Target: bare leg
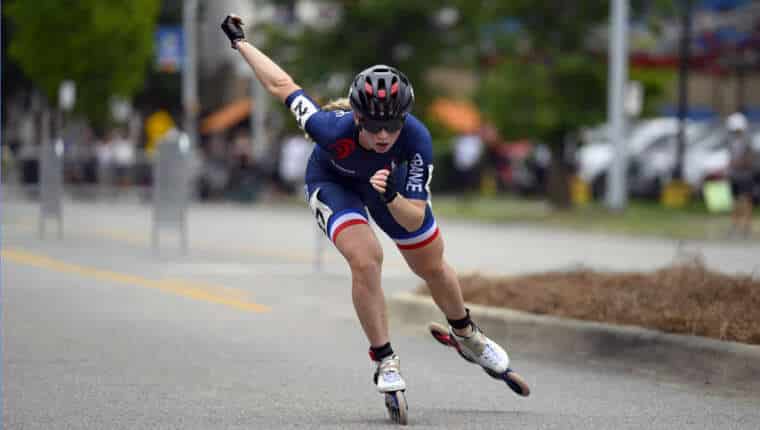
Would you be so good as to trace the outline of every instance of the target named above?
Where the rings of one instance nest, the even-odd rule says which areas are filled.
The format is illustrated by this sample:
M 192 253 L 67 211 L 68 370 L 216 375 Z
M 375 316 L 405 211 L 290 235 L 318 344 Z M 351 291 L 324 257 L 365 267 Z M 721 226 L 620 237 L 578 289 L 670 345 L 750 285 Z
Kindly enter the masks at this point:
M 741 228 L 743 233 L 748 236 L 751 234 L 752 210 L 752 196 L 747 194 L 742 194 L 739 198 L 740 215 L 739 216 L 739 225 Z
M 359 224 L 348 227 L 338 235 L 335 244 L 350 266 L 352 277 L 352 297 L 355 310 L 361 325 L 371 345 L 377 347 L 389 342 L 388 326 L 384 294 L 381 287 L 381 269 L 383 257 L 382 249 L 372 229 L 367 224 Z
M 466 318 L 466 311 L 458 277 L 454 269 L 447 263 L 443 257 L 444 244 L 440 235 L 425 247 L 412 250 L 400 250 L 413 272 L 422 278 L 427 283 L 434 301 L 448 319 L 456 320 Z M 457 330 L 457 334 L 467 335 L 470 329 Z
M 751 196 L 748 202 L 747 213 L 747 223 L 746 225 L 748 236 L 752 237 L 752 222 L 753 204 Z

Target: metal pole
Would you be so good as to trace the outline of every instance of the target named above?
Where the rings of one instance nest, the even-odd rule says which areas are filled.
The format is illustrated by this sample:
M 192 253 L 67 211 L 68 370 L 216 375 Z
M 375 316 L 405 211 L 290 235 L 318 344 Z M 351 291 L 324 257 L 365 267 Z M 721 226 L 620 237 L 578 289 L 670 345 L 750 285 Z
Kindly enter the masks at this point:
M 40 210 L 38 228 L 39 238 L 44 240 L 46 232 L 46 221 L 48 208 L 50 207 L 49 185 L 46 183 L 48 175 L 46 173 L 50 171 L 50 162 L 48 146 L 52 144 L 50 137 L 48 109 L 45 106 L 41 114 L 41 122 L 40 127 L 41 133 L 41 141 L 39 142 L 38 161 L 38 196 L 40 204 Z
M 678 114 L 679 124 L 678 131 L 676 164 L 674 174 L 674 179 L 679 180 L 683 177 L 683 156 L 685 151 L 686 127 L 686 119 L 688 107 L 688 73 L 690 53 L 691 11 L 691 0 L 682 0 L 683 11 L 682 18 L 682 31 L 680 43 L 679 82 L 678 88 L 679 94 Z
M 253 159 L 259 163 L 267 160 L 269 148 L 265 131 L 264 124 L 267 111 L 267 101 L 268 95 L 259 81 L 254 77 L 251 81 L 252 110 L 250 119 L 252 126 L 252 130 Z
M 269 95 L 254 74 L 251 78 L 251 90 L 252 106 L 250 116 L 251 131 L 252 159 L 256 164 L 264 165 L 268 168 L 272 166 L 266 164 L 271 159 L 269 152 L 270 149 L 264 125 L 267 114 L 268 108 Z M 254 27 L 250 35 L 254 43 L 261 43 L 264 36 L 261 31 L 257 31 Z M 254 7 L 264 6 L 262 2 L 257 2 Z
M 160 256 L 160 229 L 159 224 L 161 221 L 159 214 L 160 196 L 160 186 L 163 182 L 163 173 L 160 166 L 161 160 L 161 147 L 159 142 L 159 146 L 156 149 L 155 158 L 152 169 L 152 175 L 153 179 L 152 188 L 152 200 L 153 206 L 152 217 L 151 242 L 153 252 L 155 256 Z
M 6 95 L 2 93 L 2 55 L 0 55 L 0 139 L 4 134 L 2 128 L 2 101 Z M 0 284 L 0 321 L 5 321 L 2 310 L 4 306 L 4 303 L 2 295 L 2 287 Z M 3 349 L 4 339 L 2 339 L 2 333 L 0 333 L 0 356 L 5 357 Z M 0 371 L 0 393 L 4 392 L 3 377 L 2 371 Z M 0 18 L 0 46 L 2 46 L 2 21 Z M 3 403 L 5 402 L 0 402 L 0 416 L 4 416 Z M 0 201 L 2 201 L 4 187 L 0 187 Z M 2 16 L 2 0 L 0 0 L 0 16 Z M 2 163 L 0 163 L 0 176 L 2 173 Z M 2 245 L 2 235 L 0 235 L 0 245 Z M 2 218 L 2 214 L 0 212 L 0 219 Z M 0 144 L 0 146 L 0 152 L 2 149 Z M 2 157 L 1 153 L 0 157 Z
M 53 151 L 56 169 L 56 178 L 61 180 L 56 181 L 57 217 L 58 239 L 63 239 L 62 199 L 63 197 L 63 165 L 64 161 L 65 135 L 66 130 L 65 129 L 66 124 L 64 111 L 60 108 L 55 111 L 57 119 L 57 137 L 54 144 Z
M 197 26 L 198 0 L 184 0 L 183 5 L 183 32 L 185 52 L 185 57 L 182 67 L 182 101 L 184 112 L 184 122 L 183 127 L 191 142 L 191 147 L 195 147 L 198 141 L 197 136 L 197 118 L 199 107 L 197 84 Z
M 733 110 L 739 112 L 744 111 L 745 107 L 745 94 L 746 90 L 745 79 L 745 66 L 742 58 L 738 58 L 736 66 L 736 109 Z
M 609 209 L 620 210 L 624 209 L 627 203 L 626 167 L 627 163 L 626 142 L 624 133 L 625 127 L 624 104 L 624 90 L 627 80 L 628 40 L 628 13 L 629 7 L 628 0 L 613 0 L 611 10 L 611 21 L 609 55 L 608 118 L 610 126 L 610 141 L 614 146 L 614 152 L 612 164 L 607 180 L 607 189 L 606 202 Z

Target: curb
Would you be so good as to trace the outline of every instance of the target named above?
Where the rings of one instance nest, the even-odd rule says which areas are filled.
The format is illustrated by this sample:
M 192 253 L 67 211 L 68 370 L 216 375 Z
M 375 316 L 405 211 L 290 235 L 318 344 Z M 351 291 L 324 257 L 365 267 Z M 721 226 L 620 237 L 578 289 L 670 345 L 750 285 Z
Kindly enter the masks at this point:
M 533 314 L 508 309 L 468 304 L 473 318 L 490 337 L 514 347 L 518 356 L 524 353 L 559 358 L 564 361 L 582 358 L 608 362 L 636 369 L 646 368 L 647 373 L 677 375 L 699 383 L 752 387 L 755 392 L 760 392 L 760 346 L 693 336 L 672 334 L 631 326 L 622 326 Z M 424 331 L 430 321 L 445 322 L 442 314 L 430 297 L 406 292 L 389 297 L 387 302 L 389 317 L 393 324 L 414 325 Z

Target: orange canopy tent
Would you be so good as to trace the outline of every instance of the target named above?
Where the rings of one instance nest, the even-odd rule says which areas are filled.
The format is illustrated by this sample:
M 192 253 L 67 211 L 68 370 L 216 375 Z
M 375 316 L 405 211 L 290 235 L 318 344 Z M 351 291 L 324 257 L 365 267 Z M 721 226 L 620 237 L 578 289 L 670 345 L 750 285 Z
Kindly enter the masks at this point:
M 474 133 L 478 131 L 481 125 L 481 118 L 480 113 L 475 105 L 468 101 L 460 101 L 441 98 L 434 100 L 430 107 L 431 114 L 434 118 L 453 131 L 459 133 Z
M 205 117 L 202 121 L 200 127 L 200 134 L 205 135 L 224 131 L 249 117 L 253 104 L 250 98 L 244 98 L 229 104 Z
M 481 125 L 481 116 L 476 106 L 472 102 L 440 98 L 433 101 L 430 107 L 431 114 L 446 127 L 457 133 L 474 133 L 478 131 Z M 200 127 L 200 134 L 205 135 L 224 131 L 246 119 L 250 115 L 253 104 L 250 98 L 244 98 L 229 104 L 205 117 L 202 121 Z

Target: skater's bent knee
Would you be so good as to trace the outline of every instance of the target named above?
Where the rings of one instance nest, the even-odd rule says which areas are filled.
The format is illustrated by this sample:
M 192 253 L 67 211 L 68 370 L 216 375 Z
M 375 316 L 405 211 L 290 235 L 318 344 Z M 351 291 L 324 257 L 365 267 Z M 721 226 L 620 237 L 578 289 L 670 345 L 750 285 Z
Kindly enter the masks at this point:
M 360 252 L 347 256 L 347 260 L 353 274 L 368 274 L 380 271 L 382 266 L 383 258 L 382 250 L 374 250 L 368 249 L 363 252 Z
M 441 262 L 437 264 L 422 265 L 412 268 L 415 274 L 416 274 L 426 281 L 434 281 L 438 280 L 443 279 L 447 276 L 447 271 L 445 265 Z

